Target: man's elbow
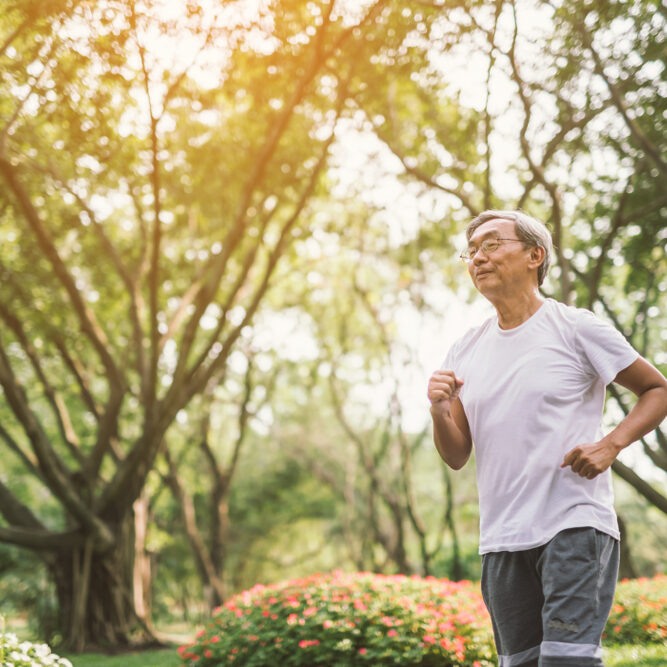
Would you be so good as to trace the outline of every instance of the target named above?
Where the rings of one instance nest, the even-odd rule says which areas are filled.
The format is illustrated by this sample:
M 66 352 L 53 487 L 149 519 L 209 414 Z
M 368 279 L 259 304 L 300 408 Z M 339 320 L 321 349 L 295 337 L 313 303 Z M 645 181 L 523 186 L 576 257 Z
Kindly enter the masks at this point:
M 454 455 L 450 452 L 446 453 L 440 452 L 441 457 L 446 464 L 452 469 L 456 471 L 462 469 L 470 458 L 470 451 L 464 454 Z
M 462 469 L 468 461 L 469 455 L 464 458 L 459 460 L 449 461 L 445 461 L 449 467 L 456 471 Z

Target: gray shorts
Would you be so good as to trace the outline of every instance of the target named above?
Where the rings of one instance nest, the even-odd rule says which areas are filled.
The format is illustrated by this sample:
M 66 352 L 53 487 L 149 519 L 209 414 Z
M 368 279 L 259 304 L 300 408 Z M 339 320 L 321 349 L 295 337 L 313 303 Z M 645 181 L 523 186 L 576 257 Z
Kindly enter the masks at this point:
M 482 557 L 482 594 L 492 619 L 495 641 L 501 667 L 602 667 L 601 636 L 612 605 L 619 563 L 619 542 L 612 537 L 592 528 L 575 528 L 562 531 L 546 544 L 526 551 L 486 553 Z

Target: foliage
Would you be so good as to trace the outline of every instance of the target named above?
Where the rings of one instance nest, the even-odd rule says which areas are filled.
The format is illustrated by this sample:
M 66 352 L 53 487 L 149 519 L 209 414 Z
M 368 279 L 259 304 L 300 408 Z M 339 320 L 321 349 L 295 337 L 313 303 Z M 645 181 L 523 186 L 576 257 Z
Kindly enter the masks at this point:
M 72 663 L 68 660 L 52 653 L 48 645 L 44 644 L 35 644 L 26 641 L 20 642 L 16 635 L 10 633 L 0 634 L 0 667 L 44 667 L 51 666 L 72 667 Z
M 195 641 L 181 647 L 179 651 L 186 665 L 210 666 L 224 664 L 301 666 L 382 664 L 411 665 L 492 665 L 495 657 L 490 626 L 478 587 L 466 581 L 456 583 L 432 578 L 375 575 L 367 573 L 345 574 L 339 571 L 326 575 L 318 575 L 265 587 L 259 585 L 234 597 L 216 611 L 210 623 L 198 633 Z
M 49 585 L 44 565 L 35 554 L 22 551 L 10 545 L 0 544 L 0 600 L 2 600 L 2 611 L 9 616 L 22 616 L 27 622 L 28 628 L 43 640 L 53 644 L 57 624 L 54 617 L 57 612 L 52 588 Z
M 667 638 L 667 575 L 659 575 L 653 578 L 643 578 L 621 581 L 617 587 L 614 604 L 606 626 L 605 637 L 616 643 L 648 644 L 653 643 L 664 645 Z

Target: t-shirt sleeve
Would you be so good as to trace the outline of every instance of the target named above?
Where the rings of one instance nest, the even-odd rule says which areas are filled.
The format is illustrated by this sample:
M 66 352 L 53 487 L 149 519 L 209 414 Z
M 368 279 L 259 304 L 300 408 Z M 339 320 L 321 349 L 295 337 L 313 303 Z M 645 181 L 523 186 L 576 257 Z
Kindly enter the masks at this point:
M 455 363 L 455 356 L 456 358 L 455 349 L 456 345 L 452 345 L 449 349 L 447 353 L 443 362 L 440 367 L 440 370 L 452 370 Z
M 576 342 L 578 350 L 586 367 L 594 374 L 601 378 L 605 385 L 610 384 L 619 372 L 631 365 L 639 356 L 638 352 L 632 347 L 618 330 L 589 311 L 582 310 L 576 326 Z

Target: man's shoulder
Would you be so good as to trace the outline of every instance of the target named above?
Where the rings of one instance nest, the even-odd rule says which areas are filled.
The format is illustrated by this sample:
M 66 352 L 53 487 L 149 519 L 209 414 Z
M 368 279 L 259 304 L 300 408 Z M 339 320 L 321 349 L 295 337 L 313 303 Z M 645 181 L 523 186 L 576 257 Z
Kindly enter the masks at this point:
M 545 305 L 551 314 L 565 324 L 575 326 L 583 319 L 592 318 L 598 320 L 597 316 L 591 311 L 585 308 L 569 305 L 552 298 L 548 298 L 545 302 Z
M 496 316 L 491 316 L 480 324 L 469 328 L 451 345 L 449 353 L 458 355 L 465 354 L 465 352 L 474 348 L 484 336 L 494 325 L 496 321 Z

